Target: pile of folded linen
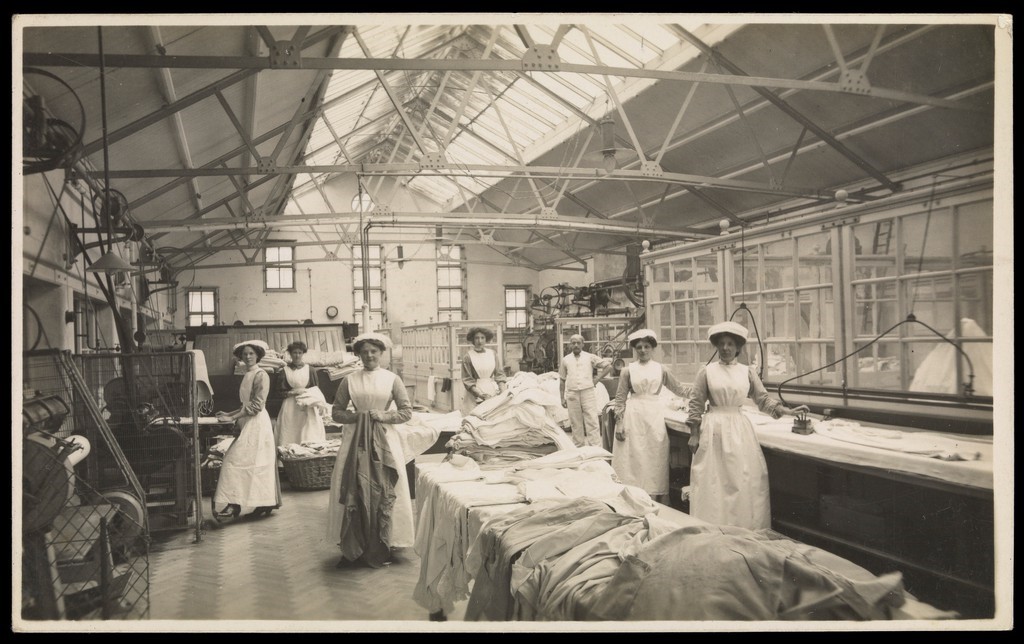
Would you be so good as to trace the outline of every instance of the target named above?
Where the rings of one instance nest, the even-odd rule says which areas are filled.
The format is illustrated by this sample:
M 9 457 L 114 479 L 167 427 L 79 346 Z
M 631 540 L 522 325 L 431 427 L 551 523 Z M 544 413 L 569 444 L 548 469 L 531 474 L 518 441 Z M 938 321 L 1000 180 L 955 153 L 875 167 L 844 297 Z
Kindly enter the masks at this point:
M 533 458 L 558 450 L 574 448 L 572 441 L 553 419 L 552 414 L 555 410 L 564 411 L 557 394 L 553 395 L 540 384 L 534 374 L 518 374 L 509 383 L 506 391 L 485 401 L 473 409 L 472 413 L 462 419 L 460 430 L 447 444 L 448 449 L 471 457 L 489 467 L 503 466 L 515 461 Z
M 283 369 L 286 363 L 283 358 L 283 354 L 272 349 L 268 349 L 263 358 L 259 361 L 258 366 L 265 371 L 271 374 L 278 370 Z M 234 375 L 244 375 L 247 369 L 244 363 L 240 362 L 236 362 L 234 371 Z
M 203 461 L 200 466 L 202 469 L 219 469 L 222 465 L 224 455 L 236 439 L 232 436 L 217 436 L 218 441 L 209 447 Z
M 339 380 L 362 367 L 359 357 L 347 351 L 322 351 L 318 349 L 309 349 L 303 356 L 304 363 L 315 369 L 320 368 L 327 370 L 331 382 Z M 265 359 L 260 361 L 260 366 L 265 368 L 264 363 L 275 366 L 283 367 L 285 363 L 284 359 L 287 355 L 287 351 L 283 350 L 279 352 L 269 350 Z
M 317 387 L 312 387 L 304 390 L 295 396 L 295 401 L 298 406 L 304 408 L 313 407 L 321 417 L 330 417 L 332 406 L 326 400 L 321 390 Z
M 277 447 L 279 457 L 283 460 L 298 460 L 323 456 L 336 455 L 340 449 L 341 439 L 331 439 L 323 441 L 311 441 L 298 444 L 294 443 Z

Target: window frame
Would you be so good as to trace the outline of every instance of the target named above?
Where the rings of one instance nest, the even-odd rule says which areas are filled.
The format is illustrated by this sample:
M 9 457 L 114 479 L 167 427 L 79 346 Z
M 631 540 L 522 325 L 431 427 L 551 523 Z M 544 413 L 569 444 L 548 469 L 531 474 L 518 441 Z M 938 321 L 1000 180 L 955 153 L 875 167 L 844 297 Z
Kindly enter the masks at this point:
M 295 247 L 288 242 L 274 242 L 264 247 L 263 252 L 263 287 L 264 292 L 296 292 L 297 290 L 295 279 Z M 278 272 L 280 282 L 281 271 L 287 271 L 290 276 L 291 287 L 273 287 L 269 285 L 269 279 L 272 270 Z M 268 259 L 268 251 L 273 250 L 281 250 L 287 249 L 292 259 L 285 261 L 278 260 L 272 261 Z
M 352 247 L 353 310 L 357 315 L 363 310 L 359 297 L 369 295 L 370 313 L 380 313 L 382 322 L 386 320 L 386 276 L 383 245 L 372 244 L 367 247 L 378 251 L 375 259 L 372 252 L 369 261 L 369 269 L 379 269 L 379 287 L 369 286 L 369 293 L 363 294 L 362 271 L 362 247 L 357 244 Z M 380 293 L 380 306 L 376 309 L 373 305 L 373 295 L 376 291 Z
M 993 344 L 992 322 L 994 268 L 986 230 L 972 238 L 969 245 L 961 238 L 981 209 L 995 207 L 991 190 L 983 189 L 943 196 L 932 205 L 916 200 L 847 218 L 821 216 L 789 230 L 770 230 L 745 237 L 745 250 L 788 239 L 793 278 L 777 288 L 765 289 L 764 252 L 759 248 L 753 267 L 749 255 L 743 268 L 758 280 L 756 288 L 738 286 L 740 240 L 698 242 L 685 249 L 662 253 L 643 262 L 647 284 L 646 309 L 651 329 L 674 323 L 674 312 L 667 313 L 668 322 L 662 323 L 663 306 L 673 306 L 675 287 L 664 275 L 673 263 L 715 254 L 726 274 L 722 284 L 720 319 L 728 319 L 744 300 L 754 311 L 761 340 L 766 345 L 776 342 L 798 347 L 817 345 L 826 347 L 806 365 L 798 361 L 794 372 L 780 377 L 764 373 L 762 380 L 773 395 L 783 383 L 783 392 L 799 392 L 805 396 L 846 399 L 852 393 L 862 400 L 914 405 L 931 404 L 951 409 L 955 406 L 981 410 L 991 406 L 991 395 L 974 393 L 973 400 L 966 404 L 962 395 L 909 389 L 923 356 L 944 342 L 919 324 L 903 324 L 872 347 L 888 343 L 891 349 L 880 357 L 900 361 L 898 380 L 889 387 L 883 382 L 865 382 L 856 359 L 872 354 L 873 348 L 851 356 L 853 351 L 906 318 L 912 284 L 919 289 L 913 308 L 918 319 L 939 331 L 962 348 L 969 344 Z M 881 277 L 858 275 L 858 258 L 871 253 L 871 244 L 857 228 L 892 219 L 891 269 Z M 883 317 L 871 327 L 857 327 L 859 285 L 889 283 L 884 299 L 891 300 L 895 318 Z M 796 253 L 809 254 L 798 246 L 799 239 L 828 234 L 832 284 L 812 275 L 805 285 L 807 265 Z M 787 337 L 769 338 L 764 305 L 767 297 L 780 293 L 790 298 Z M 807 334 L 797 304 L 805 293 L 822 293 L 818 314 L 809 320 L 814 330 Z M 665 365 L 677 372 L 673 345 L 682 342 L 668 326 L 659 345 Z M 926 215 L 931 214 L 929 237 L 918 239 L 917 231 L 907 240 L 904 230 L 908 217 Z M 979 337 L 963 337 L 962 317 L 972 317 L 987 335 Z M 759 362 L 758 346 L 752 336 L 743 357 L 747 363 Z M 826 365 L 845 356 L 850 356 L 830 369 L 790 381 L 791 377 Z M 967 382 L 967 362 L 956 359 L 955 382 Z M 699 356 L 701 366 L 713 356 L 713 349 L 707 343 Z M 738 312 L 733 319 L 754 332 L 747 315 Z M 922 254 L 934 264 L 916 270 Z M 950 220 L 937 224 L 935 217 L 944 210 Z M 708 342 L 704 336 L 694 340 L 697 345 Z M 815 382 L 826 374 L 831 383 Z M 936 314 L 921 315 L 930 306 Z M 944 259 L 949 246 L 952 259 Z M 824 318 L 828 309 L 831 323 Z
M 516 284 L 505 284 L 503 288 L 504 298 L 504 310 L 502 324 L 504 332 L 510 334 L 525 334 L 529 332 L 531 328 L 530 303 L 531 297 L 531 289 L 530 285 Z M 524 305 L 521 307 L 508 307 L 508 301 L 509 291 L 518 291 L 520 290 L 524 292 Z M 508 326 L 508 315 L 510 311 L 523 311 L 525 318 L 523 326 L 519 327 L 512 327 Z
M 197 315 L 204 316 L 210 315 L 214 318 L 207 326 L 216 326 L 217 322 L 220 318 L 219 309 L 219 287 L 190 287 L 185 289 L 185 298 L 186 302 L 185 319 L 186 326 L 202 326 L 202 321 L 198 324 L 191 324 L 193 316 Z M 211 312 L 202 309 L 197 313 L 192 310 L 192 300 L 191 295 L 194 293 L 204 293 L 206 292 L 212 293 L 213 299 L 213 311 Z
M 436 249 L 436 270 L 435 275 L 437 279 L 437 321 L 462 321 L 468 318 L 467 310 L 468 306 L 466 289 L 467 275 L 467 268 L 465 253 L 465 247 L 461 245 L 445 244 L 439 244 Z M 441 286 L 441 271 L 453 269 L 458 269 L 459 283 L 457 287 Z M 460 307 L 442 307 L 440 304 L 442 292 L 459 291 Z M 441 253 L 443 248 L 455 248 L 459 250 L 459 260 L 451 260 L 450 254 Z M 456 318 L 451 317 L 455 311 L 460 315 Z

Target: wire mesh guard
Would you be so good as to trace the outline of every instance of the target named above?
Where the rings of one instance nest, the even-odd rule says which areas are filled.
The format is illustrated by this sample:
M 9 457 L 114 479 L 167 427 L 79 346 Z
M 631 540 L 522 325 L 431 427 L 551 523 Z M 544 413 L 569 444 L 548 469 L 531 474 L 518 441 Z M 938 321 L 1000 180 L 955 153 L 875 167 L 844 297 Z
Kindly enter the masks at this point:
M 21 615 L 26 620 L 146 619 L 149 614 L 149 526 L 143 490 L 69 353 L 57 350 L 25 353 L 23 363 L 25 389 L 23 402 Z
M 73 356 L 82 375 L 90 398 L 96 401 L 107 424 L 142 489 L 150 521 L 151 532 L 196 527 L 198 500 L 193 436 L 190 427 L 197 414 L 196 406 L 193 356 L 186 352 L 167 353 L 109 354 L 100 353 Z M 118 475 L 108 454 L 103 453 L 87 465 L 83 476 L 93 485 L 104 488 L 116 482 Z M 97 429 L 94 423 L 86 423 L 87 437 Z

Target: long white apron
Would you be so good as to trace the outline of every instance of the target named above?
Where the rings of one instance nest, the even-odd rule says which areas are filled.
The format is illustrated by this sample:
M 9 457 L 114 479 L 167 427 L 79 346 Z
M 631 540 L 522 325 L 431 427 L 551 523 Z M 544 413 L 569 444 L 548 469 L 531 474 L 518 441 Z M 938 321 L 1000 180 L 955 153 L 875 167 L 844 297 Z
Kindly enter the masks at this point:
M 390 540 L 388 546 L 393 547 L 410 547 L 414 544 L 413 512 L 406 470 L 406 461 L 401 442 L 393 425 L 385 423 L 388 445 L 398 465 L 398 480 L 395 487 L 396 499 L 393 508 Z M 350 397 L 356 410 L 362 413 L 373 409 L 384 411 L 390 399 L 396 374 L 379 368 L 371 371 L 362 370 L 347 376 Z M 346 425 L 343 432 L 342 441 L 332 473 L 328 510 L 327 537 L 330 543 L 339 544 L 344 507 L 340 502 L 340 492 L 344 469 L 345 458 L 349 450 L 354 432 L 354 425 Z
M 752 424 L 740 410 L 750 391 L 749 367 L 741 364 L 725 365 L 717 361 L 707 366 L 706 373 L 711 407 L 702 420 L 699 446 L 693 457 L 691 468 L 690 514 L 700 519 L 716 524 L 724 524 L 754 529 L 771 528 L 771 520 L 768 473 L 763 453 Z
M 493 377 L 496 366 L 496 359 L 494 351 L 486 348 L 482 353 L 471 349 L 468 354 L 478 377 L 476 382 L 476 386 L 480 392 L 492 395 L 497 395 L 500 389 Z M 463 414 L 468 415 L 478 404 L 473 394 L 466 390 L 464 398 Z
M 221 511 L 225 505 L 233 503 L 240 505 L 243 515 L 258 507 L 280 507 L 279 483 L 277 469 L 277 453 L 270 416 L 264 407 L 258 414 L 242 416 L 238 421 L 241 432 L 231 445 L 224 456 L 214 497 L 214 507 Z M 257 371 L 253 370 L 244 374 L 239 391 L 239 397 L 244 406 L 250 399 L 252 387 Z
M 663 381 L 662 366 L 652 361 L 645 365 L 635 362 L 628 365 L 631 387 L 621 422 L 625 430 L 625 441 L 614 440 L 612 466 L 622 483 L 639 487 L 651 495 L 669 494 L 669 441 L 664 419 L 665 407 L 658 395 Z
M 316 408 L 312 406 L 304 407 L 297 403 L 293 394 L 285 397 L 278 414 L 277 423 L 278 432 L 277 445 L 299 444 L 307 442 L 325 441 L 327 436 L 323 421 Z M 309 364 L 297 369 L 285 367 L 284 374 L 291 389 L 300 391 L 304 390 L 309 382 Z

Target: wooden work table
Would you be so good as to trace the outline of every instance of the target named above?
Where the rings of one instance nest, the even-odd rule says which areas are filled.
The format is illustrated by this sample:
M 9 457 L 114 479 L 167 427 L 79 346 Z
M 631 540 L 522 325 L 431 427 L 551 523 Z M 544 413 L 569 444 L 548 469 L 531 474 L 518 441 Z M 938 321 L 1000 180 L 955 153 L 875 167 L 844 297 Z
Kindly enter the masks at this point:
M 792 417 L 771 420 L 753 410 L 750 416 L 768 464 L 773 528 L 781 533 L 839 554 L 878 574 L 895 570 L 902 571 L 908 591 L 941 608 L 960 611 L 964 617 L 977 618 L 992 617 L 994 610 L 994 533 L 993 450 L 991 437 L 930 432 L 909 429 L 879 428 L 897 444 L 933 437 L 975 460 L 949 461 L 918 454 L 838 440 L 824 432 L 801 435 L 792 432 Z M 688 477 L 689 454 L 685 411 L 670 410 L 665 415 L 673 453 L 673 464 L 686 463 L 682 469 Z

